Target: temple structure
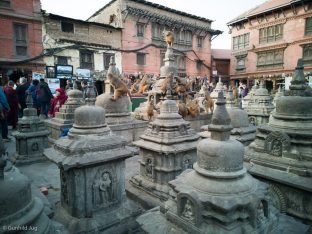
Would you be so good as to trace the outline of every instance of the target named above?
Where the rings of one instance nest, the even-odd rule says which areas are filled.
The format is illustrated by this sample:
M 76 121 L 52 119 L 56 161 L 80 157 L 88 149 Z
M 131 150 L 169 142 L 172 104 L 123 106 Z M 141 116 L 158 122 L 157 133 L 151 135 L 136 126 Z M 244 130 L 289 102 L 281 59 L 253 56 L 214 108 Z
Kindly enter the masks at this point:
M 245 161 L 249 171 L 253 175 L 269 183 L 271 193 L 274 199 L 274 204 L 282 211 L 307 221 L 311 224 L 312 220 L 312 94 L 305 81 L 302 60 L 300 59 L 296 68 L 294 76 L 290 86 L 290 90 L 276 100 L 276 108 L 271 114 L 268 124 L 260 126 L 259 125 L 255 141 L 249 145 L 245 152 Z
M 255 179 L 248 173 L 243 165 L 244 147 L 239 141 L 229 139 L 232 127 L 230 118 L 225 107 L 225 100 L 221 91 L 218 97 L 217 106 L 212 118 L 212 123 L 208 128 L 212 132 L 211 139 L 205 139 L 199 142 L 197 149 L 197 161 L 194 165 L 194 170 L 186 170 L 174 180 L 169 182 L 171 188 L 170 197 L 161 211 L 154 209 L 136 219 L 145 233 L 154 233 L 155 229 L 159 233 L 165 233 L 165 230 L 170 230 L 174 233 L 194 233 L 198 234 L 207 233 L 274 233 L 277 226 L 278 219 L 276 211 L 267 195 L 267 186 L 263 183 Z
M 264 82 L 262 79 L 260 82 L 260 87 L 257 89 L 255 89 L 254 94 L 250 96 L 250 99 L 248 105 L 244 107 L 244 109 L 248 114 L 249 122 L 254 125 L 257 126 L 259 125 L 268 123 L 270 115 L 274 108 L 274 106 L 272 102 L 272 98 L 268 92 L 268 91 L 264 86 Z
M 49 136 L 49 142 L 52 143 L 58 139 L 65 129 L 67 129 L 71 128 L 74 122 L 74 111 L 79 107 L 83 105 L 84 105 L 83 94 L 80 90 L 76 89 L 72 89 L 74 90 L 70 90 L 67 94 L 68 98 L 66 101 L 62 106 L 59 111 L 60 112 L 56 112 L 55 117 L 51 119 L 45 120 L 46 127 L 50 130 L 51 134 Z
M 38 162 L 46 160 L 43 154 L 44 149 L 48 147 L 48 136 L 50 132 L 46 127 L 44 123 L 37 115 L 37 110 L 33 107 L 33 103 L 31 94 L 29 93 L 27 96 L 27 107 L 24 111 L 23 117 L 19 119 L 18 124 L 18 130 L 12 133 L 16 140 L 16 152 L 14 157 L 14 161 L 16 165 L 22 164 L 26 164 Z
M 80 107 L 75 110 L 75 122 L 69 132 L 67 137 L 56 141 L 53 147 L 45 150 L 45 156 L 58 165 L 60 169 L 61 191 L 61 203 L 57 208 L 55 214 L 55 219 L 64 224 L 71 233 L 96 233 L 100 232 L 111 233 L 123 233 L 132 228 L 131 221 L 140 211 L 137 206 L 126 199 L 125 186 L 125 159 L 133 155 L 133 153 L 126 145 L 126 141 L 111 132 L 105 121 L 105 109 L 92 105 L 95 100 L 95 93 L 86 93 L 90 96 L 86 99 L 87 105 Z M 95 90 L 91 87 L 90 92 Z

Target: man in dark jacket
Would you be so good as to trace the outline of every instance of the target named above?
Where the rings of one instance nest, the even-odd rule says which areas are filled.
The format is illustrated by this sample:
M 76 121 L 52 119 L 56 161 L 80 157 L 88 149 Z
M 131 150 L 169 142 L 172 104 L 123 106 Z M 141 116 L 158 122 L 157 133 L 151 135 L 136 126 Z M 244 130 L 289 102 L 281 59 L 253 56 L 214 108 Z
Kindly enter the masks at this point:
M 26 92 L 29 87 L 29 83 L 27 81 L 25 77 L 21 77 L 20 80 L 20 85 L 18 85 L 16 89 L 18 97 L 18 101 L 20 106 L 19 113 L 19 118 L 22 118 L 23 116 L 23 110 L 27 107 L 26 102 Z
M 50 108 L 50 103 L 53 96 L 50 89 L 48 85 L 44 80 L 45 79 L 40 79 L 39 86 L 39 87 L 37 90 L 37 99 L 38 101 L 41 105 L 41 116 L 47 118 L 48 116 L 48 112 Z

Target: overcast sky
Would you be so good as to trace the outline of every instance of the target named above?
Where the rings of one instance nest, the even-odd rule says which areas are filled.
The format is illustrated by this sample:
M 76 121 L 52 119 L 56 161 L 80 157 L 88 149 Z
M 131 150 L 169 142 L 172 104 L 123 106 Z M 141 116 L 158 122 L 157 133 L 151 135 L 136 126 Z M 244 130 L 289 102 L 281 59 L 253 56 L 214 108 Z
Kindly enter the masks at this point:
M 223 34 L 220 35 L 212 41 L 212 48 L 221 49 L 230 49 L 231 39 L 226 23 L 242 13 L 256 6 L 265 2 L 267 0 L 148 0 L 151 2 L 157 3 L 168 7 L 192 14 L 214 20 L 211 28 L 223 31 Z M 48 12 L 72 18 L 85 20 L 95 12 L 109 2 L 111 0 L 41 0 L 42 5 L 42 9 Z

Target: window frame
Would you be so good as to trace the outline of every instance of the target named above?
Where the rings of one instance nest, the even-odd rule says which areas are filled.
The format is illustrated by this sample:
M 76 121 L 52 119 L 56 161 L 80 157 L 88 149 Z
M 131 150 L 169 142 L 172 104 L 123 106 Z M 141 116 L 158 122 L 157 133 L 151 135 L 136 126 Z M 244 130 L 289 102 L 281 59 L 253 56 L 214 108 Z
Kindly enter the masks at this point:
M 13 22 L 13 27 L 14 37 L 13 35 L 14 41 L 13 45 L 14 47 L 14 55 L 17 57 L 27 57 L 28 55 L 28 25 L 26 24 L 17 23 Z M 23 40 L 19 40 L 18 42 L 18 37 L 17 32 L 18 28 L 16 27 L 23 27 L 25 32 L 24 32 L 25 39 L 23 41 L 25 42 L 20 42 Z M 24 54 L 18 54 L 17 46 L 18 47 L 24 47 L 26 49 L 26 53 Z M 19 33 L 24 34 L 20 32 L 19 32 Z
M 204 37 L 202 36 L 197 36 L 197 47 L 199 48 L 203 48 Z
M 68 62 L 68 57 L 66 56 L 57 56 L 57 64 L 64 65 L 69 65 Z M 63 58 L 64 60 L 65 61 L 66 59 L 66 62 L 65 62 L 61 61 Z
M 94 69 L 94 52 L 92 51 L 86 50 L 82 50 L 80 51 L 79 52 L 80 64 L 80 68 L 85 69 L 90 69 L 90 70 Z M 90 55 L 91 61 L 92 62 L 84 61 L 84 58 L 86 55 Z M 86 67 L 86 64 L 90 64 L 88 65 Z
M 312 17 L 308 17 L 306 18 L 305 19 L 305 36 L 312 36 Z M 308 27 L 309 25 L 309 29 Z
M 12 4 L 11 0 L 0 0 L 0 8 L 12 8 Z M 6 3 L 7 3 L 7 6 L 1 4 Z
M 238 71 L 245 71 L 246 69 L 246 64 L 247 54 L 243 54 L 245 55 L 240 55 L 235 57 L 236 59 L 236 66 L 235 70 Z M 239 61 L 243 61 L 244 63 L 243 65 L 239 65 Z
M 302 49 L 302 56 L 304 64 L 304 66 L 312 66 L 312 43 L 307 44 L 301 45 Z M 306 54 L 308 52 L 311 55 L 309 56 L 305 56 L 305 52 Z M 308 51 L 306 52 L 305 51 L 306 49 Z
M 105 70 L 108 70 L 110 61 L 110 58 L 113 56 L 115 59 L 115 54 L 113 53 L 103 53 L 103 66 Z M 108 64 L 105 63 L 108 61 Z
M 66 21 L 62 21 L 61 19 L 60 25 L 61 27 L 61 31 L 65 33 L 74 33 L 75 31 L 75 27 L 74 23 Z M 65 30 L 63 26 L 66 26 L 66 23 L 68 27 L 68 25 L 72 25 L 72 30 L 68 31 L 70 30 Z
M 283 34 L 284 28 L 283 24 L 279 24 L 275 25 L 259 29 L 259 44 L 265 44 L 279 41 L 283 39 Z
M 140 53 L 136 53 L 136 64 L 142 66 L 146 65 L 146 53 L 144 53 L 138 52 Z M 139 60 L 139 56 L 143 56 L 143 64 L 139 63 L 140 61 Z
M 278 68 L 282 68 L 284 63 L 284 49 L 276 49 L 274 50 L 262 51 L 257 53 L 257 69 L 267 69 Z M 279 53 L 281 52 L 282 55 L 281 60 L 278 59 Z M 264 61 L 260 63 L 260 58 Z
M 137 22 L 136 25 L 137 33 L 137 37 L 144 37 L 145 29 L 145 24 L 143 23 Z
M 248 48 L 250 43 L 250 33 L 247 33 L 243 34 L 236 36 L 232 38 L 232 44 L 233 42 L 232 49 L 234 50 L 238 50 Z

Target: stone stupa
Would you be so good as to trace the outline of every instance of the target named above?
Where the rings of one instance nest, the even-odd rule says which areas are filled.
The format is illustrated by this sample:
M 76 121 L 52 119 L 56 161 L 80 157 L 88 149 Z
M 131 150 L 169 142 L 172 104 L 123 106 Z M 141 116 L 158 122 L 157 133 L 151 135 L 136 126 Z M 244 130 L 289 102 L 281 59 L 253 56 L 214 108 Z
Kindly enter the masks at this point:
M 255 79 L 254 84 L 251 89 L 245 97 L 241 99 L 241 106 L 244 110 L 249 104 L 249 101 L 250 103 L 252 97 L 254 96 L 255 92 L 259 87 L 257 80 L 256 81 Z
M 147 126 L 147 122 L 135 119 L 131 115 L 129 108 L 130 102 L 129 97 L 125 95 L 120 97 L 116 100 L 111 100 L 114 92 L 113 88 L 106 78 L 105 85 L 105 93 L 97 96 L 95 104 L 97 106 L 103 107 L 105 110 L 105 114 L 106 122 L 110 128 L 112 132 L 123 137 L 128 143 L 139 139 L 139 136 L 143 133 Z M 112 56 L 110 61 L 109 68 L 106 75 L 112 74 L 119 79 L 121 79 L 120 73 Z
M 0 233 L 28 233 L 51 234 L 56 233 L 55 227 L 43 211 L 44 207 L 43 202 L 38 198 L 32 195 L 30 180 L 25 176 L 5 158 L 5 151 L 2 139 L 0 135 L 0 209 Z M 27 115 L 30 108 L 26 111 Z
M 276 108 L 271 114 L 268 124 L 264 125 L 258 127 L 257 133 L 255 141 L 246 148 L 245 155 L 246 164 L 250 173 L 255 176 L 269 183 L 271 193 L 274 199 L 274 203 L 281 211 L 302 219 L 312 224 L 312 94 L 305 81 L 303 70 L 303 61 L 300 59 L 296 68 L 294 76 L 290 86 L 290 90 L 285 92 L 285 96 L 282 96 L 276 99 Z
M 58 165 L 60 169 L 61 193 L 61 201 L 56 210 L 54 218 L 65 225 L 71 233 L 122 233 L 126 232 L 133 227 L 131 223 L 135 224 L 134 220 L 131 221 L 141 210 L 126 198 L 125 187 L 125 159 L 133 155 L 133 153 L 126 145 L 126 141 L 118 136 L 113 134 L 105 121 L 105 110 L 100 107 L 94 106 L 95 98 L 94 88 L 90 86 L 88 88 L 86 101 L 87 105 L 80 107 L 75 110 L 75 121 L 67 136 L 56 141 L 53 147 L 45 150 L 45 156 Z
M 34 163 L 47 160 L 43 155 L 44 149 L 48 147 L 48 136 L 50 132 L 46 127 L 44 123 L 37 115 L 37 110 L 33 107 L 33 103 L 31 93 L 29 93 L 26 99 L 27 107 L 24 111 L 23 118 L 20 118 L 18 122 L 18 131 L 11 133 L 15 137 L 16 143 L 16 152 L 14 156 L 14 160 L 16 165 L 23 164 L 27 164 Z
M 71 128 L 74 122 L 74 110 L 83 105 L 84 105 L 83 95 L 82 91 L 81 91 L 77 89 L 72 89 L 67 93 L 68 97 L 66 101 L 61 107 L 58 112 L 55 113 L 55 117 L 51 119 L 45 120 L 45 123 L 48 128 L 51 132 L 50 136 L 49 137 L 49 142 L 53 144 L 55 140 L 59 139 L 60 135 L 64 132 L 62 131 L 67 128 L 67 129 Z
M 139 147 L 140 151 L 140 174 L 135 176 L 130 179 L 130 184 L 140 192 L 135 191 L 129 186 L 128 192 L 133 194 L 140 199 L 141 195 L 140 193 L 143 193 L 151 197 L 150 204 L 160 204 L 159 202 L 167 199 L 169 194 L 169 189 L 168 182 L 173 179 L 185 169 L 191 168 L 196 158 L 196 148 L 199 137 L 193 129 L 191 129 L 189 122 L 184 120 L 181 115 L 178 114 L 178 110 L 176 102 L 173 98 L 172 93 L 172 85 L 174 76 L 168 85 L 165 99 L 160 108 L 160 113 L 153 122 L 150 122 L 146 131 L 141 137 L 141 140 L 134 142 L 135 146 Z M 170 59 L 172 55 L 172 50 L 167 50 L 166 54 Z M 163 69 L 162 72 L 169 72 L 173 69 Z M 153 198 L 155 198 L 156 202 L 153 202 Z M 169 44 L 167 48 L 171 48 Z
M 249 122 L 254 125 L 257 126 L 259 125 L 268 123 L 270 115 L 270 113 L 274 110 L 274 106 L 272 102 L 272 98 L 265 87 L 263 79 L 262 81 L 261 79 L 259 89 L 255 89 L 254 93 L 250 98 L 250 100 L 248 104 L 245 108 L 243 108 L 248 114 Z
M 236 233 L 274 233 L 277 225 L 278 219 L 275 208 L 271 206 L 271 203 L 267 195 L 267 186 L 263 183 L 255 179 L 248 173 L 243 165 L 244 147 L 239 141 L 229 139 L 231 128 L 232 130 L 231 121 L 225 107 L 225 100 L 221 91 L 216 102 L 217 106 L 213 114 L 212 123 L 208 128 L 212 132 L 211 139 L 205 139 L 199 142 L 197 149 L 197 161 L 194 165 L 194 170 L 189 170 L 185 171 L 174 180 L 169 182 L 172 189 L 171 198 L 165 203 L 165 209 L 160 210 L 153 209 L 140 216 L 137 220 L 144 232 L 149 233 L 167 233 L 166 230 L 171 230 L 171 233 L 192 233 L 196 234 L 211 233 L 215 234 Z

